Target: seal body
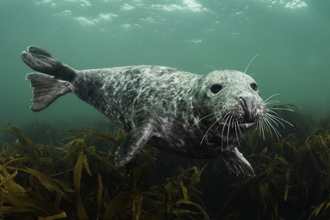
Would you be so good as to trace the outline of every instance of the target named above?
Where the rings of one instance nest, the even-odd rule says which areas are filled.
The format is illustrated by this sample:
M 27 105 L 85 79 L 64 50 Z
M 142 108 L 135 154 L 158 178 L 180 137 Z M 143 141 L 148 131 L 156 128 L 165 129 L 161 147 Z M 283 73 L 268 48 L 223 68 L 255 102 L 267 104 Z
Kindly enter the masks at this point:
M 254 172 L 250 164 L 237 149 L 238 144 L 247 132 L 255 124 L 263 119 L 267 113 L 266 107 L 259 95 L 259 90 L 254 79 L 242 72 L 233 70 L 215 71 L 205 75 L 198 75 L 168 67 L 143 65 L 98 69 L 76 70 L 56 59 L 49 52 L 34 46 L 29 46 L 27 52 L 22 52 L 21 57 L 26 64 L 40 73 L 31 73 L 26 76 L 34 90 L 33 104 L 30 108 L 34 111 L 43 110 L 59 97 L 69 92 L 73 92 L 76 96 L 94 107 L 120 127 L 127 131 L 128 135 L 115 154 L 115 165 L 119 167 L 128 163 L 148 142 L 153 146 L 168 152 L 188 157 L 204 159 L 222 156 L 230 171 L 248 176 L 253 176 Z

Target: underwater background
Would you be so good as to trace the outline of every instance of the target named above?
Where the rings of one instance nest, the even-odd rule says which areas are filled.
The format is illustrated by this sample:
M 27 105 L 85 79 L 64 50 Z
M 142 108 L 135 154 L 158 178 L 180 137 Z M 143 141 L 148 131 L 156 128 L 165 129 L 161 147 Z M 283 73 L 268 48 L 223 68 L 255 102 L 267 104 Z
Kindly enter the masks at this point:
M 330 99 L 329 93 L 330 73 L 330 0 L 220 0 L 216 1 L 202 0 L 133 0 L 129 1 L 107 0 L 0 0 L 0 121 L 2 125 L 0 182 L 0 216 L 9 219 L 31 219 L 57 215 L 63 213 L 70 219 L 83 219 L 87 216 L 91 219 L 313 219 L 330 219 L 330 121 L 329 117 Z M 282 135 L 280 141 L 269 134 L 264 142 L 257 132 L 252 132 L 242 145 L 242 151 L 257 172 L 256 178 L 242 178 L 228 173 L 221 159 L 197 161 L 171 155 L 148 148 L 139 155 L 141 165 L 119 170 L 112 166 L 113 153 L 125 134 L 113 126 L 104 116 L 72 94 L 63 96 L 42 112 L 35 113 L 30 110 L 32 91 L 24 76 L 33 71 L 21 61 L 20 54 L 29 45 L 35 45 L 50 51 L 55 57 L 77 69 L 97 68 L 145 64 L 169 66 L 199 74 L 206 74 L 214 69 L 236 69 L 244 72 L 252 58 L 258 54 L 246 71 L 257 81 L 264 100 L 274 94 L 282 108 L 292 108 L 294 112 L 280 111 L 279 115 L 294 124 L 294 128 L 279 128 Z M 23 208 L 20 201 L 32 206 Z M 18 193 L 28 200 L 17 198 Z
M 23 77 L 32 70 L 20 60 L 20 54 L 29 45 L 35 45 L 50 51 L 55 57 L 77 69 L 109 67 L 126 65 L 149 64 L 170 66 L 199 74 L 205 74 L 213 70 L 210 66 L 216 69 L 235 69 L 243 71 L 254 56 L 259 55 L 247 70 L 257 81 L 261 90 L 261 95 L 266 98 L 274 94 L 281 94 L 275 98 L 282 103 L 293 103 L 301 109 L 312 111 L 314 116 L 319 118 L 328 114 L 330 103 L 328 92 L 330 77 L 329 71 L 330 43 L 330 2 L 326 0 L 309 1 L 289 0 L 272 1 L 264 0 L 245 0 L 199 1 L 195 0 L 161 1 L 134 0 L 130 1 L 108 0 L 96 0 L 92 1 L 82 0 L 24 0 L 0 0 L 0 62 L 1 70 L 0 123 L 7 120 L 20 125 L 36 120 L 52 121 L 56 120 L 70 119 L 81 116 L 102 117 L 99 113 L 70 94 L 58 100 L 46 110 L 36 114 L 29 110 L 32 89 Z

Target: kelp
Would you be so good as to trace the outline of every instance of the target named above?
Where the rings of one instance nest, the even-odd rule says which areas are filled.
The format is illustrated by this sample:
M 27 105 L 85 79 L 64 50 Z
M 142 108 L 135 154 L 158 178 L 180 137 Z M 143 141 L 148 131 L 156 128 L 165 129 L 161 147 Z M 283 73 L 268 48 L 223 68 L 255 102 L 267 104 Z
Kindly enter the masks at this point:
M 139 165 L 130 163 L 126 166 L 126 170 L 117 168 L 112 164 L 113 158 L 113 152 L 125 134 L 122 130 L 115 131 L 112 136 L 94 131 L 84 130 L 70 130 L 71 133 L 83 134 L 83 137 L 72 136 L 58 140 L 59 146 L 53 147 L 41 144 L 37 144 L 22 134 L 19 129 L 10 123 L 6 123 L 11 129 L 1 129 L 4 133 L 13 134 L 18 141 L 11 144 L 4 144 L 1 153 L 1 161 L 5 161 L 0 168 L 0 217 L 6 219 L 106 219 L 166 219 L 170 216 L 176 219 L 186 219 L 182 216 L 201 216 L 205 219 L 209 219 L 208 215 L 197 195 L 202 195 L 196 186 L 205 167 L 201 169 L 194 167 L 180 168 L 181 180 L 179 184 L 169 177 L 165 183 L 158 182 L 142 183 L 142 173 L 154 169 L 155 156 L 154 151 L 145 149 L 139 155 L 144 162 Z M 88 146 L 87 139 L 90 135 L 110 141 L 108 152 L 99 151 L 96 146 Z M 177 188 L 181 188 L 182 192 L 176 192 Z M 174 181 L 175 186 L 169 187 Z M 63 140 L 68 143 L 62 144 Z M 151 178 L 144 178 L 145 181 Z M 21 155 L 26 157 L 17 157 Z
M 174 219 L 294 219 L 300 220 L 311 219 L 330 219 L 330 115 L 315 123 L 310 112 L 301 113 L 294 105 L 276 106 L 280 109 L 289 108 L 295 111 L 276 110 L 279 116 L 293 124 L 278 128 L 282 136 L 278 140 L 275 135 L 265 132 L 265 141 L 258 130 L 252 130 L 241 144 L 241 150 L 256 172 L 256 177 L 244 178 L 229 174 L 221 159 L 207 160 L 196 160 L 179 157 L 161 152 L 147 146 L 124 168 L 117 169 L 112 163 L 115 150 L 127 134 L 121 129 L 114 131 L 102 126 L 91 127 L 74 130 L 65 129 L 70 132 L 59 136 L 65 130 L 62 126 L 49 143 L 40 144 L 27 137 L 16 127 L 8 122 L 9 129 L 0 129 L 6 134 L 12 134 L 18 141 L 3 143 L 0 150 L 0 217 L 6 219 L 131 219 L 139 220 Z
M 29 217 L 39 216 L 42 220 L 43 216 L 47 216 L 47 219 L 55 219 L 54 216 L 58 219 L 59 218 L 65 218 L 66 216 L 65 212 L 59 208 L 52 204 L 47 202 L 44 197 L 40 194 L 35 194 L 16 183 L 14 179 L 17 175 L 19 170 L 29 172 L 35 174 L 33 169 L 27 169 L 17 168 L 9 166 L 9 164 L 19 161 L 26 160 L 26 158 L 17 158 L 9 161 L 0 168 L 1 172 L 0 175 L 1 177 L 0 200 L 2 204 L 0 207 L 0 212 L 2 215 L 2 217 L 6 217 L 7 213 L 9 217 L 8 219 L 14 218 L 15 219 L 25 219 Z M 9 174 L 8 170 L 15 170 L 13 174 Z M 36 174 L 40 174 L 37 170 Z
M 200 169 L 195 166 L 188 167 L 186 170 L 181 167 L 179 167 L 177 175 L 173 178 L 169 178 L 167 179 L 164 187 L 168 193 L 169 199 L 168 208 L 167 206 L 168 214 L 168 219 L 177 219 L 181 216 L 186 216 L 190 219 L 194 219 L 192 214 L 197 214 L 199 210 L 203 215 L 203 219 L 210 219 L 204 207 L 195 202 L 191 201 L 191 197 L 196 197 L 198 200 L 203 193 L 194 186 L 200 181 L 200 177 L 204 170 L 206 165 Z M 190 206 L 194 207 L 196 211 L 195 212 L 188 208 L 186 208 Z

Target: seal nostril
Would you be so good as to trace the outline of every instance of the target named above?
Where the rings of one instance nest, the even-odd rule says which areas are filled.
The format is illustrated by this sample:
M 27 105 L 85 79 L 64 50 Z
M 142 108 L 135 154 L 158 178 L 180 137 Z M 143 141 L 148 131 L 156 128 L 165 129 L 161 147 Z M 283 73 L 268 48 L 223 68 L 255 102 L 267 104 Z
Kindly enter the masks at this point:
M 242 113 L 242 118 L 243 118 L 245 122 L 247 122 L 251 121 L 252 112 L 251 105 L 249 101 L 249 97 L 245 98 L 241 97 L 239 97 L 241 100 L 241 104 L 243 111 L 242 110 L 243 115 Z
M 242 97 L 239 98 L 243 101 L 242 102 L 244 110 L 248 109 L 247 108 L 247 104 L 244 98 Z

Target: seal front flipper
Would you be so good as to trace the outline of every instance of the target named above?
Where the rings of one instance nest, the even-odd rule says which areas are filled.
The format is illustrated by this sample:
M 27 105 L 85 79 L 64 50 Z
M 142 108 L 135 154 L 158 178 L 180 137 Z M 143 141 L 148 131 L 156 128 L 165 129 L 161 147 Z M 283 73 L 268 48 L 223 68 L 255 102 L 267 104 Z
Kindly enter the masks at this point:
M 238 150 L 236 146 L 233 150 L 229 151 L 222 155 L 222 156 L 229 171 L 234 173 L 239 174 L 246 176 L 255 176 L 254 170 L 250 164 Z
M 124 166 L 145 146 L 152 136 L 156 135 L 155 134 L 151 123 L 147 124 L 143 124 L 136 127 L 130 132 L 128 134 L 122 144 L 118 149 L 115 154 L 115 160 L 114 158 L 115 166 L 120 167 Z

